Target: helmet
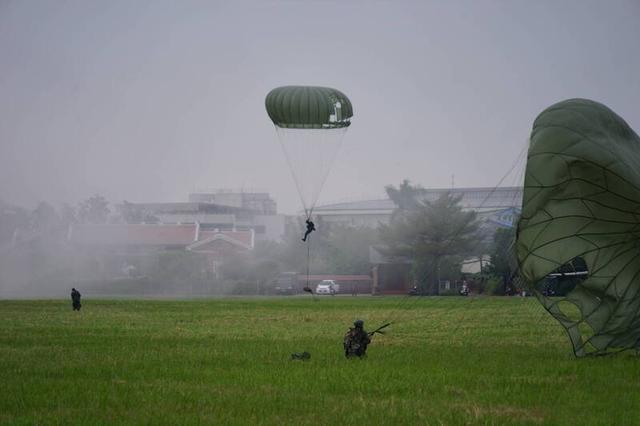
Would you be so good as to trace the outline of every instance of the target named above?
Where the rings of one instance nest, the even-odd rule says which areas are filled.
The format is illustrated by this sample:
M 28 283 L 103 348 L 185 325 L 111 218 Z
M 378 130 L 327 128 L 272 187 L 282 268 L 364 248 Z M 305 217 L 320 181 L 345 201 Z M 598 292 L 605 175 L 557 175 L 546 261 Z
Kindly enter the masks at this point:
M 365 323 L 361 320 L 359 319 L 355 321 L 354 322 L 354 326 L 358 328 L 362 328 L 364 324 Z

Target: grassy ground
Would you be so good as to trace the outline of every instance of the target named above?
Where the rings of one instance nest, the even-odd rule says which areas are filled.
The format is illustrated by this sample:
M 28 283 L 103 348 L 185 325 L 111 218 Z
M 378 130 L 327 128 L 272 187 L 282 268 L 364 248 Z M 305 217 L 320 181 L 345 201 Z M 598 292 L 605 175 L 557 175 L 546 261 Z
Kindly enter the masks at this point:
M 530 298 L 417 298 L 325 297 L 315 301 L 309 297 L 176 301 L 84 300 L 81 313 L 73 312 L 68 301 L 0 301 L 0 424 L 328 424 L 640 424 L 640 358 L 631 355 L 575 360 L 563 330 Z M 386 336 L 376 336 L 366 360 L 345 360 L 340 343 L 346 328 L 356 318 L 363 318 L 368 329 L 388 318 L 397 320 Z M 313 355 L 309 362 L 289 361 L 290 353 L 307 350 Z

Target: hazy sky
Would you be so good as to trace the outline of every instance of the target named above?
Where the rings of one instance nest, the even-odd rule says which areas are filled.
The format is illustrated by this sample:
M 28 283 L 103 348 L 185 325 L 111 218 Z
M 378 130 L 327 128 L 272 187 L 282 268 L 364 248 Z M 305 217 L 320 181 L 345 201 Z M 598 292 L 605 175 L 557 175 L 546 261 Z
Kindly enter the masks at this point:
M 294 84 L 334 86 L 349 96 L 355 109 L 352 123 L 319 202 L 382 195 L 384 186 L 407 178 L 426 187 L 449 187 L 454 173 L 456 186 L 495 186 L 522 150 L 536 115 L 552 103 L 571 97 L 587 97 L 607 104 L 638 131 L 640 123 L 640 1 L 418 1 L 414 2 L 328 1 L 253 2 L 231 1 L 12 1 L 0 0 L 0 199 L 30 207 L 39 200 L 76 202 L 99 192 L 113 202 L 186 201 L 188 193 L 198 188 L 260 188 L 270 191 L 283 212 L 293 212 L 301 207 L 287 165 L 264 107 L 264 96 L 275 86 Z

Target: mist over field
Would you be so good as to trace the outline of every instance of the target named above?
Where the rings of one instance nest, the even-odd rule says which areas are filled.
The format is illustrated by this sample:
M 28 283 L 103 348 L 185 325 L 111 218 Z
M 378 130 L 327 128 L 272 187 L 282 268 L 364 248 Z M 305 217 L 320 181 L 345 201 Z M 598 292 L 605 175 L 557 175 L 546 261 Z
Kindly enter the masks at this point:
M 0 0 L 0 424 L 477 425 L 498 424 L 639 425 L 640 331 L 640 54 L 639 0 L 400 0 L 394 1 L 340 0 Z
M 303 161 L 318 159 L 323 150 L 304 152 L 289 161 L 265 108 L 265 95 L 278 86 L 303 85 L 333 87 L 347 94 L 353 106 L 353 118 L 313 204 L 320 206 L 343 200 L 388 200 L 385 188 L 408 180 L 414 185 L 429 188 L 520 186 L 526 148 L 533 120 L 540 111 L 563 98 L 584 97 L 606 103 L 636 128 L 640 127 L 638 111 L 640 56 L 632 54 L 640 37 L 640 6 L 635 1 L 588 1 L 513 3 L 494 1 L 472 2 L 188 2 L 2 1 L 0 7 L 0 291 L 4 297 L 60 297 L 76 284 L 93 294 L 210 294 L 212 277 L 227 274 L 229 288 L 218 285 L 219 293 L 268 292 L 282 272 L 306 273 L 304 252 L 292 245 L 304 230 L 299 181 L 290 173 Z M 379 243 L 376 227 L 353 236 L 338 226 L 325 225 L 325 234 L 309 269 L 317 274 L 370 274 L 369 247 Z M 210 243 L 217 239 L 231 239 L 236 248 L 254 253 L 240 260 L 213 265 Z M 167 224 L 173 234 L 146 251 L 151 240 L 139 224 Z M 233 194 L 268 194 L 267 201 L 225 199 L 218 193 L 226 187 Z M 224 206 L 217 209 L 190 205 L 192 194 L 204 194 L 205 202 Z M 201 223 L 202 229 L 178 228 L 181 223 Z M 105 225 L 124 225 L 117 231 L 99 231 Z M 515 170 L 508 180 L 502 180 L 510 168 Z M 384 212 L 387 221 L 394 204 Z
M 271 193 L 282 213 L 295 213 L 302 207 L 264 105 L 265 95 L 275 87 L 285 85 L 318 85 L 339 88 L 353 100 L 355 118 L 322 192 L 320 202 L 384 196 L 383 186 L 406 179 L 433 188 L 456 186 L 495 186 L 525 145 L 535 116 L 544 108 L 565 98 L 584 97 L 603 102 L 627 119 L 633 128 L 640 128 L 638 108 L 640 57 L 634 54 L 640 30 L 636 23 L 640 10 L 637 1 L 580 1 L 520 3 L 493 1 L 471 2 L 284 2 L 274 1 L 218 2 L 135 2 L 118 0 L 108 2 L 0 1 L 0 200 L 33 210 L 40 201 L 75 204 L 98 193 L 113 203 L 186 201 L 188 193 L 210 188 L 257 188 Z

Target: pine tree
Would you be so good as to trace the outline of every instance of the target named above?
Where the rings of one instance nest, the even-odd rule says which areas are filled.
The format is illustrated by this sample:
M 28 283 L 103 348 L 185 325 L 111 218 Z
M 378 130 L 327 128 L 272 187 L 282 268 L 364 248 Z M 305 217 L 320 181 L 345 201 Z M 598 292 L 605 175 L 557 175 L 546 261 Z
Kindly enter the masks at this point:
M 476 219 L 476 213 L 472 211 L 463 211 L 459 202 L 461 197 L 455 197 L 445 193 L 433 202 L 418 202 L 415 208 L 402 215 L 395 215 L 390 224 L 381 227 L 381 238 L 386 243 L 388 255 L 401 256 L 412 259 L 414 275 L 423 292 L 430 294 L 438 294 L 441 267 L 445 261 L 450 261 L 456 257 L 460 258 L 470 254 L 477 244 L 478 236 L 478 223 Z

